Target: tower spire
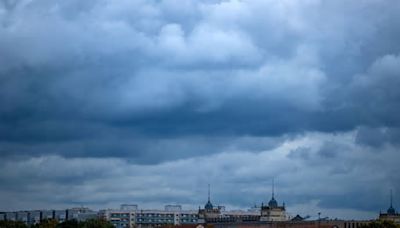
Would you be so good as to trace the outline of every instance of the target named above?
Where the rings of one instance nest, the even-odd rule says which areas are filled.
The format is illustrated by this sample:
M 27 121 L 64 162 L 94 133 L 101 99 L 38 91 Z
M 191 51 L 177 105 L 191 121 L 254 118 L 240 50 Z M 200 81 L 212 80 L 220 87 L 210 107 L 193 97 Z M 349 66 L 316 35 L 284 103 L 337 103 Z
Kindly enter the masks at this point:
M 208 184 L 208 201 L 205 206 L 205 209 L 208 210 L 213 210 L 214 207 L 213 206 L 210 200 L 210 184 Z
M 392 207 L 392 188 L 390 191 L 390 207 Z
M 396 212 L 394 208 L 393 207 L 392 201 L 393 201 L 392 193 L 392 189 L 390 189 L 390 206 L 388 210 L 387 209 L 387 214 L 392 215 L 396 214 Z
M 208 202 L 210 202 L 210 184 L 208 184 Z
M 270 208 L 274 208 L 278 207 L 278 204 L 274 197 L 275 196 L 274 193 L 274 189 L 275 191 L 274 186 L 275 188 L 274 183 L 274 178 L 272 178 L 272 196 L 270 201 L 269 201 L 268 205 Z
M 274 178 L 272 178 L 272 198 L 274 198 Z

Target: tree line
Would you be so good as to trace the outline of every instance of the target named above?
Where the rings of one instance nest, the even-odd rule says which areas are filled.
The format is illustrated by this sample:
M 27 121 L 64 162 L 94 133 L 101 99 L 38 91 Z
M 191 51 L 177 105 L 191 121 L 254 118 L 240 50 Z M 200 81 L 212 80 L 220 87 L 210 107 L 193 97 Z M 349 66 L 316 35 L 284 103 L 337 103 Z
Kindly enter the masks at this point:
M 79 222 L 76 220 L 70 220 L 59 223 L 57 220 L 51 219 L 45 219 L 40 222 L 40 223 L 32 225 L 27 225 L 24 223 L 20 221 L 0 221 L 0 228 L 114 228 L 114 226 L 109 222 L 103 219 L 90 219 L 85 221 Z

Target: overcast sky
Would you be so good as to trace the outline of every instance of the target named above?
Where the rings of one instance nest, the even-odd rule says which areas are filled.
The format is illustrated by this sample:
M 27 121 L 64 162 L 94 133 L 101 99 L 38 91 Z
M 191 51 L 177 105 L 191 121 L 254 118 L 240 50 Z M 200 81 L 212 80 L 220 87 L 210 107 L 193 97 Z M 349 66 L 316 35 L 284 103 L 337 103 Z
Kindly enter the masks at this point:
M 0 210 L 63 208 L 83 205 L 93 208 L 117 208 L 122 203 L 134 203 L 143 208 L 161 208 L 166 204 L 176 203 L 193 210 L 207 201 L 207 183 L 211 184 L 212 202 L 233 209 L 246 209 L 270 200 L 272 177 L 276 184 L 276 198 L 280 205 L 284 201 L 290 214 L 315 215 L 345 218 L 374 218 L 389 207 L 389 191 L 393 189 L 395 207 L 400 210 L 400 1 L 380 0 L 347 1 L 297 0 L 84 0 L 1 0 L 0 8 Z

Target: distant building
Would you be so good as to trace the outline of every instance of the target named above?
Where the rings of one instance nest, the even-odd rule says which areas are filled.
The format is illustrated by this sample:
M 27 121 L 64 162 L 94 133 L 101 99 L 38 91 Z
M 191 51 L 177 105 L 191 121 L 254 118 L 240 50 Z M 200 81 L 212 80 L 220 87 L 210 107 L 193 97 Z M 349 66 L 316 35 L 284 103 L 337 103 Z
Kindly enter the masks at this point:
M 67 215 L 66 210 L 54 210 L 53 213 L 53 219 L 54 219 L 61 223 L 62 222 L 66 221 L 67 219 Z
M 77 208 L 73 208 L 65 210 L 65 220 L 72 220 L 74 219 L 78 221 L 85 221 L 89 219 L 96 218 L 97 218 L 97 212 L 90 209 L 86 207 L 75 207 Z M 53 219 L 63 218 L 64 216 L 60 214 L 59 217 L 54 216 Z
M 36 210 L 34 211 L 30 211 L 29 214 L 28 224 L 31 225 L 37 224 L 40 223 L 41 219 L 41 216 L 42 214 L 40 210 Z
M 149 227 L 168 226 L 179 225 L 198 224 L 198 211 L 192 210 L 182 210 L 182 207 L 179 205 L 167 205 L 164 210 L 140 210 L 136 208 L 135 210 L 114 210 L 110 209 L 106 210 L 101 210 L 99 213 L 99 217 L 103 218 L 111 222 L 114 226 L 118 228 L 133 227 Z
M 200 223 L 205 223 L 208 221 L 217 219 L 221 217 L 221 210 L 222 208 L 218 206 L 219 207 L 214 207 L 210 199 L 210 185 L 208 185 L 208 200 L 204 207 L 204 209 L 199 208 L 198 214 Z
M 379 221 L 380 220 L 392 221 L 398 224 L 400 224 L 400 215 L 395 209 L 393 206 L 392 197 L 392 190 L 390 193 L 390 207 L 388 208 L 386 213 L 380 213 L 379 217 Z
M 17 220 L 26 224 L 28 223 L 29 216 L 29 212 L 27 211 L 19 211 L 17 212 L 16 213 L 16 218 Z
M 4 220 L 15 221 L 16 221 L 16 212 L 2 212 Z
M 98 213 L 100 217 L 105 219 L 110 222 L 116 227 L 118 228 L 131 227 L 135 224 L 136 216 L 136 211 L 116 210 L 102 210 Z
M 309 220 L 309 216 L 301 217 L 299 214 L 290 220 L 286 212 L 285 204 L 280 205 L 275 197 L 274 181 L 272 184 L 272 195 L 267 205 L 262 202 L 261 207 L 256 205 L 252 208 L 246 211 L 242 210 L 225 210 L 225 206 L 215 206 L 211 201 L 210 186 L 208 186 L 208 199 L 204 207 L 197 210 L 183 210 L 181 205 L 166 205 L 163 210 L 147 210 L 139 209 L 138 205 L 134 204 L 122 204 L 120 209 L 107 209 L 98 211 L 93 211 L 88 208 L 81 207 L 63 210 L 41 210 L 6 212 L 0 212 L 0 220 L 20 221 L 30 225 L 36 224 L 46 219 L 54 219 L 60 222 L 71 220 L 83 221 L 94 218 L 100 218 L 105 219 L 113 224 L 117 228 L 130 228 L 137 227 L 141 228 L 160 227 L 169 227 L 178 226 L 184 228 L 204 227 L 225 228 L 235 227 L 238 228 L 280 228 L 284 227 L 297 228 L 358 228 L 371 222 L 368 220 L 363 221 L 357 220 L 331 220 L 327 219 Z M 379 220 L 388 220 L 400 224 L 400 215 L 393 206 L 392 193 L 391 191 L 390 200 L 390 206 L 386 213 L 380 213 Z
M 53 210 L 41 210 L 40 219 L 41 220 L 47 219 L 51 219 L 55 218 L 53 216 Z
M 166 205 L 165 207 L 165 211 L 180 211 L 182 210 L 182 206 L 180 205 Z
M 256 222 L 260 221 L 260 210 L 254 210 L 244 211 L 240 210 L 232 211 L 226 211 L 224 206 L 215 206 L 211 203 L 210 190 L 210 186 L 208 186 L 208 200 L 203 209 L 199 208 L 198 215 L 198 224 L 214 224 L 212 225 L 220 224 L 226 224 L 230 223 L 231 224 L 243 222 Z
M 73 209 L 61 210 L 34 210 L 28 211 L 6 212 L 0 212 L 0 221 L 3 220 L 16 221 L 20 221 L 28 225 L 34 225 L 39 223 L 43 220 L 52 219 L 56 220 L 61 223 L 67 220 L 72 220 L 74 219 L 78 221 L 83 221 L 94 218 L 98 218 L 98 213 L 87 208 L 71 208 Z
M 275 198 L 274 193 L 274 180 L 272 183 L 272 195 L 271 199 L 268 203 L 268 205 L 266 205 L 262 204 L 261 209 L 261 216 L 260 221 L 288 221 L 287 217 L 284 202 L 282 206 L 279 206 L 278 203 Z
M 296 216 L 291 219 L 291 221 L 296 222 L 304 221 L 306 219 L 304 218 L 298 214 Z
M 138 205 L 136 204 L 121 204 L 120 209 L 123 210 L 127 210 L 134 211 L 138 210 Z
M 360 228 L 372 221 L 361 221 L 353 220 L 349 221 L 343 220 L 312 220 L 310 221 L 292 221 L 270 222 L 245 222 L 223 223 L 213 224 L 214 228 L 260 228 L 310 228 Z

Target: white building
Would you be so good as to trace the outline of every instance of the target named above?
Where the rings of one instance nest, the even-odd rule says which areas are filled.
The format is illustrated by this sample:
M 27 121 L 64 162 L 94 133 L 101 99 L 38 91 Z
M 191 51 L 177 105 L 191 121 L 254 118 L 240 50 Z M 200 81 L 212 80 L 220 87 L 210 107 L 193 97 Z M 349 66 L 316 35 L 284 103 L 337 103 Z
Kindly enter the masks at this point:
M 198 210 L 182 210 L 182 207 L 179 205 L 167 205 L 164 210 L 140 210 L 136 208 L 133 210 L 117 210 L 109 209 L 100 211 L 99 216 L 111 222 L 115 227 L 120 228 L 139 226 L 151 226 L 170 225 L 193 224 L 197 224 L 198 220 Z M 120 207 L 125 209 L 127 207 Z

